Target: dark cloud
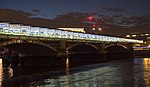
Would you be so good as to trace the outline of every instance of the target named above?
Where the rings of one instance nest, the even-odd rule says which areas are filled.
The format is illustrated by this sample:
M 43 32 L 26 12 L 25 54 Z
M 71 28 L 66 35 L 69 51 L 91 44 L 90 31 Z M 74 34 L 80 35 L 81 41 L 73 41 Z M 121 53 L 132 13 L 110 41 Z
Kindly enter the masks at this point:
M 128 34 L 133 32 L 150 33 L 149 28 L 150 30 L 150 15 L 136 16 L 132 16 L 128 17 L 121 15 L 106 16 L 104 15 L 98 16 L 96 15 L 100 15 L 97 13 L 88 13 L 70 12 L 65 14 L 59 15 L 57 15 L 55 19 L 51 20 L 52 19 L 36 18 L 31 16 L 35 16 L 35 14 L 29 12 L 25 12 L 20 10 L 2 9 L 0 9 L 0 22 L 18 23 L 33 26 L 46 27 L 50 28 L 65 27 L 84 27 L 87 25 L 91 25 L 85 21 L 87 21 L 87 17 L 90 16 L 97 16 L 97 17 L 98 22 L 99 26 L 103 28 L 103 32 L 101 32 L 102 34 L 117 35 L 123 35 Z M 40 12 L 40 10 L 34 10 L 34 12 Z M 101 17 L 104 16 L 103 21 L 102 19 Z
M 106 23 L 105 28 L 103 33 L 106 33 L 114 35 L 122 35 L 129 34 L 133 32 L 148 33 L 150 33 L 149 28 L 150 30 L 150 17 L 149 15 L 139 16 L 135 16 L 127 17 L 119 15 L 119 16 L 117 15 L 115 16 L 107 17 L 106 19 Z
M 33 14 L 19 10 L 18 11 L 9 9 L 0 9 L 0 21 L 4 21 L 13 22 L 24 22 L 29 18 L 27 17 L 33 16 Z
M 33 8 L 32 12 L 37 13 L 41 13 L 40 10 L 34 9 Z
M 47 15 L 43 13 L 39 10 L 37 9 L 33 9 L 32 11 L 32 15 L 33 14 L 36 16 L 42 16 L 47 17 Z
M 19 10 L 4 9 L 0 9 L 0 14 L 1 12 L 0 17 L 0 22 L 4 22 L 15 23 L 23 24 L 33 26 L 46 27 L 51 28 L 64 27 L 68 26 L 68 27 L 80 25 L 81 26 L 83 26 L 81 22 L 77 21 L 64 21 L 56 20 L 55 18 L 55 20 L 40 18 L 36 18 L 33 16 L 37 16 L 31 12 L 30 14 L 30 12 L 26 12 Z M 39 11 L 37 10 L 33 10 L 37 12 Z M 70 14 L 69 12 L 68 14 Z
M 49 27 L 45 25 L 47 24 L 48 25 L 47 23 L 50 23 L 46 21 L 51 21 L 51 20 L 39 18 L 32 18 L 32 16 L 36 16 L 35 15 L 29 12 L 26 12 L 19 10 L 3 9 L 0 9 L 0 22 L 4 22 L 15 23 L 25 24 L 33 26 L 44 26 Z
M 55 18 L 55 20 L 57 20 L 64 21 L 62 20 L 67 21 L 86 21 L 87 19 L 87 17 L 92 16 L 93 16 L 93 17 L 98 15 L 98 13 L 86 13 L 74 12 L 70 12 L 65 14 L 59 15 L 58 14 Z
M 108 12 L 109 12 L 122 13 L 126 12 L 126 10 L 122 8 L 116 8 L 108 7 L 106 8 L 101 9 Z

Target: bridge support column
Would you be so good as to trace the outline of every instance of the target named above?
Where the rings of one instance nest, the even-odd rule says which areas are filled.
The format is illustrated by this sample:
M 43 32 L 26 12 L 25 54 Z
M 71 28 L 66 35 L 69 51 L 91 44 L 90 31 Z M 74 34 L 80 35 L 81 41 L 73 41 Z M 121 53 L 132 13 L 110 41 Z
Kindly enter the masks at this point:
M 103 43 L 102 42 L 99 46 L 99 50 L 100 52 L 98 53 L 102 54 L 105 54 L 106 53 L 105 44 Z
M 58 49 L 57 57 L 66 57 L 66 42 L 64 41 L 60 41 L 60 49 Z
M 127 48 L 129 51 L 129 53 L 134 54 L 133 44 L 129 44 L 128 43 Z
M 127 45 L 127 48 L 129 52 L 129 54 L 128 54 L 130 58 L 134 58 L 134 54 L 133 43 L 132 45 L 131 43 Z
M 99 46 L 99 54 L 103 56 L 103 60 L 107 60 L 105 58 L 106 51 L 104 42 L 103 44 L 102 42 Z

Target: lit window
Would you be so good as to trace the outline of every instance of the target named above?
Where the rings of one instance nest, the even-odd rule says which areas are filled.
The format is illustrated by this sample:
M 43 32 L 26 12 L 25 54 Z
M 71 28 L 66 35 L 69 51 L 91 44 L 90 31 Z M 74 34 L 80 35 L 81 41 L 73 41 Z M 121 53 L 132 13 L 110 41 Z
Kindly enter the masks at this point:
M 102 28 L 98 28 L 100 29 L 98 30 L 102 32 Z
M 145 34 L 147 36 L 150 34 Z
M 130 35 L 126 35 L 126 37 L 130 37 Z
M 132 35 L 132 37 L 136 37 L 138 35 Z
M 93 28 L 93 32 L 95 29 L 96 28 Z

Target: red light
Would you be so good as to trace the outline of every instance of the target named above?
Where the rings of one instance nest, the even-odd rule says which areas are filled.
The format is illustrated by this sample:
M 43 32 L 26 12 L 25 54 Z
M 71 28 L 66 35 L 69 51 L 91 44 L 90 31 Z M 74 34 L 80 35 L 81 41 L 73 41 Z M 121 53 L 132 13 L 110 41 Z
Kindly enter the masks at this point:
M 92 20 L 93 19 L 90 15 L 90 17 L 88 17 L 88 20 Z
M 93 23 L 93 27 L 96 27 L 95 23 L 94 25 Z

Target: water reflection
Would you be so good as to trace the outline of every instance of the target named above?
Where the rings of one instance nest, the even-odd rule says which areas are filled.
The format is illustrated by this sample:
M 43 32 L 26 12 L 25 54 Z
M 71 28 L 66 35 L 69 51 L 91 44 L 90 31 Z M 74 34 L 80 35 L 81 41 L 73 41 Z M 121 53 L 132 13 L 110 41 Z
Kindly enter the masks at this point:
M 143 65 L 144 73 L 143 71 L 144 75 L 144 79 L 145 83 L 146 86 L 150 85 L 150 58 L 144 58 L 143 64 L 144 66 Z
M 36 85 L 40 86 L 44 86 L 44 87 L 48 86 L 59 87 L 125 87 L 133 87 L 133 84 L 131 80 L 133 80 L 133 74 L 130 74 L 133 72 L 133 68 L 130 68 L 133 63 L 133 61 L 124 62 L 124 61 L 112 63 L 107 63 L 91 65 L 84 66 L 76 68 L 69 69 L 67 63 L 66 66 L 66 75 L 54 76 L 51 78 L 46 79 L 42 81 L 37 81 Z M 67 59 L 66 63 L 68 61 Z
M 89 65 L 76 68 L 69 70 L 70 72 L 67 71 L 68 65 L 67 66 L 68 58 L 66 61 L 66 75 L 59 76 L 54 78 L 49 78 L 44 80 L 45 84 L 42 84 L 42 86 L 46 86 L 63 87 L 147 87 L 145 86 L 149 87 L 150 86 L 149 84 L 150 78 L 149 80 L 150 74 L 149 75 L 150 65 L 150 59 L 146 58 L 142 59 L 139 59 L 131 60 L 113 61 L 115 62 L 97 64 L 93 65 Z M 144 77 L 140 76 L 143 74 L 141 73 L 144 73 Z M 144 66 L 142 66 L 142 61 L 143 63 Z M 135 64 L 135 61 L 139 61 L 137 62 Z M 142 81 L 143 78 L 145 82 Z M 140 69 L 143 68 L 144 68 L 144 70 Z M 41 84 L 40 82 L 39 84 Z
M 69 59 L 69 54 L 67 50 L 66 55 L 66 85 L 67 83 L 69 87 L 70 74 Z
M 2 81 L 5 79 L 7 79 L 13 76 L 13 70 L 10 66 L 8 67 L 3 67 L 2 59 L 0 59 L 0 87 L 2 86 Z
M 47 74 L 42 76 L 42 74 L 40 74 L 40 79 L 37 75 L 37 77 L 27 76 L 30 77 L 26 80 L 29 82 L 25 84 L 23 83 L 17 85 L 19 85 L 18 87 L 22 86 L 25 87 L 149 87 L 150 85 L 150 59 L 148 58 L 135 58 L 133 61 L 132 59 L 122 60 L 104 63 L 95 64 L 91 65 L 87 65 L 69 69 L 71 68 L 70 67 L 69 61 L 69 57 L 67 54 L 66 61 L 66 69 L 61 71 L 50 72 Z M 1 82 L 5 77 L 4 72 L 6 72 L 9 77 L 9 78 L 13 75 L 7 73 L 9 72 L 13 72 L 9 69 L 11 68 L 8 68 L 8 71 L 4 71 L 5 68 L 1 66 L 0 68 L 1 72 L 0 70 Z M 20 80 L 18 81 L 21 81 L 25 78 L 19 78 Z M 7 82 L 5 82 L 5 84 L 10 84 Z
M 5 78 L 9 78 L 13 76 L 13 70 L 10 66 L 8 67 L 3 67 L 2 63 L 2 59 L 0 59 L 0 81 L 1 81 Z
M 2 63 L 2 59 L 0 59 L 0 86 L 2 86 L 1 81 L 2 83 L 3 77 L 3 70 Z

